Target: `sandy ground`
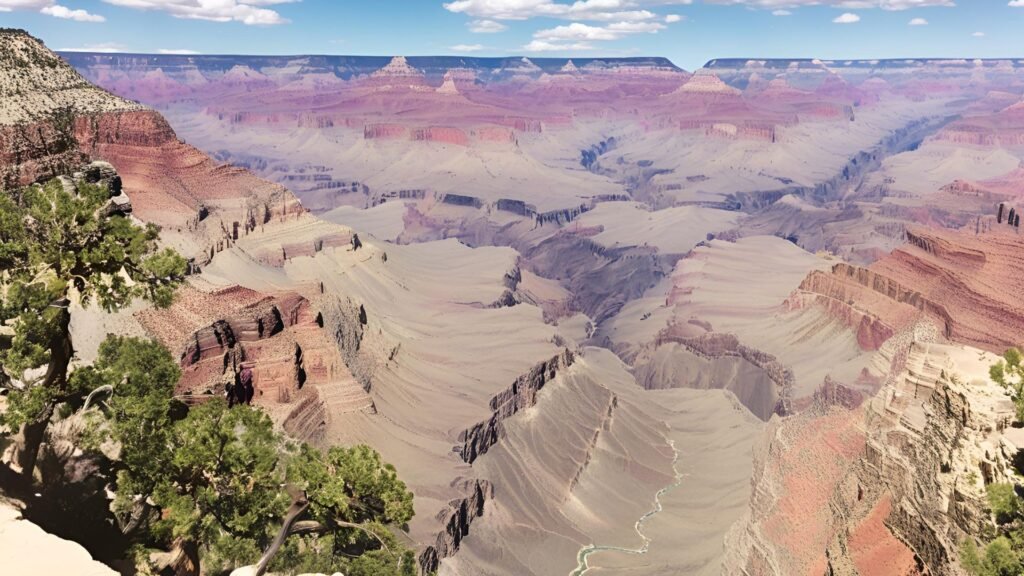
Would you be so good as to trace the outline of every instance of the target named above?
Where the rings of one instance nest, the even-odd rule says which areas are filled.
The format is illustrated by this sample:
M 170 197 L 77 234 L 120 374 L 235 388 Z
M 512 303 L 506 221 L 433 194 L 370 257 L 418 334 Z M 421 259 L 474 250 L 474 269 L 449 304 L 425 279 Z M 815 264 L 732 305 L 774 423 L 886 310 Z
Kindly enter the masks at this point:
M 593 240 L 607 247 L 652 246 L 664 253 L 685 254 L 700 242 L 705 241 L 709 233 L 715 233 L 733 228 L 741 218 L 740 213 L 692 206 L 683 206 L 654 211 L 646 209 L 644 205 L 636 202 L 608 202 L 599 204 L 577 220 L 579 227 L 600 226 L 601 232 L 592 236 Z

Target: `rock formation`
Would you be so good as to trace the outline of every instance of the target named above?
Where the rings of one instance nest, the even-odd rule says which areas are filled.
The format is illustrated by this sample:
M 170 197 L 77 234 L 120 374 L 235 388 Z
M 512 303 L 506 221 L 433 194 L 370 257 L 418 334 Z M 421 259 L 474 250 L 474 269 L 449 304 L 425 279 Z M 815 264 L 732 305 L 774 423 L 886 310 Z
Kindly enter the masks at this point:
M 231 403 L 257 403 L 280 417 L 286 430 L 299 438 L 315 442 L 322 440 L 331 419 L 356 411 L 373 411 L 373 403 L 347 365 L 345 355 L 340 355 L 323 323 L 323 312 L 315 312 L 309 301 L 294 293 L 266 295 L 239 286 L 208 292 L 190 288 L 183 289 L 173 306 L 166 311 L 148 310 L 138 314 L 141 324 L 172 350 L 179 350 L 183 375 L 176 388 L 176 395 L 191 404 L 214 397 L 227 397 Z M 213 323 L 196 325 L 211 318 L 217 318 Z
M 1019 344 L 1021 330 L 1024 325 L 1024 310 L 1016 298 L 1012 287 L 1022 281 L 1020 266 L 1024 242 L 1017 235 L 998 229 L 982 235 L 935 230 L 914 229 L 906 233 L 908 244 L 867 268 L 841 264 L 835 265 L 830 273 L 814 272 L 799 286 L 801 291 L 814 295 L 815 301 L 856 331 L 862 349 L 875 350 L 887 339 L 912 323 L 921 314 L 935 318 L 947 338 L 998 352 Z M 798 307 L 803 298 L 797 294 L 790 302 Z
M 471 464 L 499 441 L 503 433 L 503 422 L 520 411 L 533 407 L 537 400 L 537 393 L 562 370 L 571 366 L 575 356 L 568 350 L 564 350 L 561 354 L 534 366 L 530 371 L 516 379 L 509 388 L 493 397 L 490 402 L 490 409 L 494 412 L 490 418 L 462 432 L 458 438 L 463 445 L 454 448 L 464 461 Z

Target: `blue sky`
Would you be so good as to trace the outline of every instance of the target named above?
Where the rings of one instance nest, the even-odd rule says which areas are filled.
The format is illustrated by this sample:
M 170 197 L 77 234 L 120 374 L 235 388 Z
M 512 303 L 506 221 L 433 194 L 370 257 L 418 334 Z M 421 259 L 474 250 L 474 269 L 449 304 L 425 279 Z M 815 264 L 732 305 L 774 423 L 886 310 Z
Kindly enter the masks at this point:
M 0 0 L 0 26 L 25 28 L 55 49 L 90 49 L 139 52 L 188 51 L 211 54 L 332 54 L 417 55 L 461 53 L 469 55 L 604 56 L 654 55 L 667 57 L 690 70 L 715 57 L 814 57 L 826 59 L 868 59 L 894 57 L 1024 57 L 1024 0 L 298 0 Z

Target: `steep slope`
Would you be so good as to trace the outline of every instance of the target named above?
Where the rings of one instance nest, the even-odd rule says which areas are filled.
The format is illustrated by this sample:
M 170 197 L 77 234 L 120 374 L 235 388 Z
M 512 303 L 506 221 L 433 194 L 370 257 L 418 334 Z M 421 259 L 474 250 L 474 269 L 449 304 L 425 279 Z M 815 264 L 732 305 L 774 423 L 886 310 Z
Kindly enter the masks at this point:
M 784 416 L 807 406 L 817 390 L 830 378 L 872 393 L 880 370 L 858 346 L 853 331 L 818 308 L 796 309 L 788 304 L 789 297 L 809 271 L 828 269 L 829 260 L 805 252 L 792 243 L 776 237 L 749 237 L 734 242 L 717 239 L 698 247 L 677 263 L 671 276 L 640 298 L 623 307 L 617 316 L 600 328 L 597 335 L 635 368 L 638 381 L 647 388 L 724 388 L 732 391 L 754 414 L 766 420 L 774 413 Z
M 796 294 L 790 303 L 799 308 L 808 302 L 807 296 L 857 332 L 861 347 L 870 350 L 910 325 L 920 315 L 930 316 L 937 322 L 946 338 L 998 352 L 1019 344 L 1024 320 L 1024 309 L 1016 297 L 1016 290 L 1024 280 L 1021 257 L 1024 241 L 1016 232 L 1004 225 L 984 233 L 917 228 L 907 231 L 908 243 L 867 268 L 838 263 L 830 272 L 815 271 L 800 284 L 802 294 Z
M 258 179 L 243 170 L 216 164 L 208 156 L 180 141 L 160 114 L 91 85 L 78 73 L 36 39 L 21 30 L 0 31 L 0 88 L 4 95 L 0 118 L 0 162 L 3 166 L 3 185 L 12 187 L 74 170 L 91 158 L 109 161 L 116 168 L 137 217 L 164 227 L 164 240 L 202 263 L 238 238 L 285 216 L 297 216 L 303 211 L 293 196 L 282 187 Z
M 1012 478 L 1015 450 L 1001 438 L 1014 409 L 1002 389 L 988 379 L 987 371 L 995 356 L 970 347 L 935 344 L 935 329 L 922 324 L 893 349 L 893 372 L 884 388 L 868 402 L 853 411 L 836 407 L 823 397 L 818 409 L 773 426 L 774 432 L 760 449 L 755 468 L 751 517 L 735 525 L 728 539 L 727 571 L 734 572 L 866 574 L 962 574 L 959 564 L 959 542 L 967 535 L 980 534 L 988 518 L 983 486 Z

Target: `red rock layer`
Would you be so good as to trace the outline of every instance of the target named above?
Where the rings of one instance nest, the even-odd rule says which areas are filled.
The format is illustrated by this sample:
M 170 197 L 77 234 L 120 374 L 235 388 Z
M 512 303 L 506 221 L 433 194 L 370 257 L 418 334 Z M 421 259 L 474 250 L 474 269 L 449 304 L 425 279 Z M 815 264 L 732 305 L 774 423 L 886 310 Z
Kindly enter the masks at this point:
M 915 229 L 907 232 L 908 244 L 867 268 L 844 264 L 835 265 L 831 273 L 815 272 L 809 275 L 788 303 L 794 308 L 811 302 L 825 307 L 827 311 L 855 329 L 862 349 L 873 350 L 922 314 L 933 317 L 948 339 L 1000 353 L 1009 347 L 1021 345 L 1024 332 L 1024 304 L 1019 299 L 1019 289 L 1024 283 L 1024 237 L 1003 228 L 979 234 L 936 229 Z
M 181 290 L 173 306 L 166 310 L 149 309 L 136 315 L 150 334 L 179 354 L 183 375 L 176 387 L 178 395 L 190 402 L 200 402 L 242 387 L 251 378 L 251 400 L 262 406 L 292 433 L 306 440 L 318 440 L 330 417 L 357 410 L 372 410 L 372 403 L 345 365 L 335 345 L 325 336 L 310 302 L 295 293 L 269 295 L 238 287 L 233 287 L 209 293 L 186 287 Z
M 1017 168 L 998 177 L 978 182 L 966 180 L 956 180 L 942 189 L 954 194 L 969 196 L 974 196 L 997 202 L 1009 199 L 1017 199 L 1024 195 L 1024 168 Z
M 437 142 L 465 146 L 469 145 L 469 138 L 465 131 L 457 128 L 449 127 L 429 127 L 413 131 L 413 140 L 422 141 Z
M 892 510 L 892 497 L 887 494 L 879 501 L 866 518 L 852 530 L 848 538 L 849 548 L 853 562 L 860 576 L 916 576 L 920 574 L 914 553 L 901 541 L 894 536 L 885 523 Z
M 399 124 L 374 124 L 368 125 L 364 128 L 364 139 L 407 139 L 409 135 L 408 129 L 404 126 Z
M 771 486 L 773 489 L 755 490 L 751 504 L 753 511 L 752 523 L 757 533 L 771 543 L 775 553 L 768 557 L 760 546 L 750 550 L 742 570 L 749 574 L 784 574 L 814 576 L 828 573 L 826 550 L 838 529 L 830 504 L 849 471 L 863 453 L 866 439 L 860 425 L 864 416 L 858 411 L 834 408 L 819 415 L 805 414 L 776 425 L 775 432 L 756 457 L 754 486 Z
M 88 161 L 88 156 L 79 150 L 71 134 L 59 131 L 51 124 L 43 122 L 26 125 L 0 126 L 0 175 L 3 185 L 13 187 L 25 185 L 69 172 Z
M 935 140 L 951 142 L 958 144 L 988 147 L 1010 147 L 1024 145 L 1024 105 L 1017 104 L 1002 109 L 993 113 L 970 116 L 953 122 L 935 136 Z
M 217 163 L 199 150 L 180 141 L 164 118 L 151 109 L 77 115 L 64 128 L 49 122 L 0 128 L 0 160 L 5 185 L 22 185 L 75 169 L 90 158 L 110 161 L 122 178 L 125 193 L 131 198 L 134 215 L 144 221 L 186 232 L 202 252 L 188 255 L 204 262 L 239 238 L 269 223 L 272 219 L 302 214 L 304 210 L 296 198 L 283 187 L 260 179 L 243 169 Z

